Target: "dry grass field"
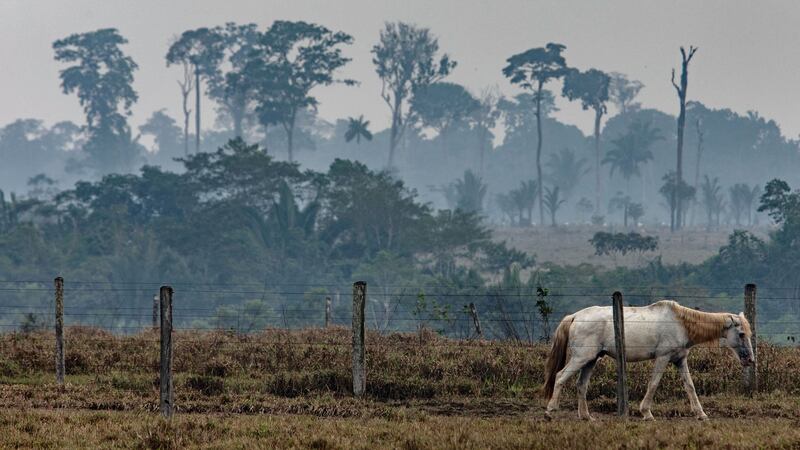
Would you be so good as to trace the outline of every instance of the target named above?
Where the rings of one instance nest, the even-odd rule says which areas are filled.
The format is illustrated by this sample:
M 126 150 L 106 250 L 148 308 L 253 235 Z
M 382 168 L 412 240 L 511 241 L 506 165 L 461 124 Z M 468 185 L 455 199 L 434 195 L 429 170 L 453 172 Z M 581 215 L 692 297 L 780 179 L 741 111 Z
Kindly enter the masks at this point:
M 684 262 L 695 264 L 702 262 L 717 253 L 720 247 L 726 244 L 732 230 L 708 231 L 701 228 L 683 230 L 672 234 L 668 228 L 641 228 L 634 230 L 642 234 L 658 237 L 659 247 L 656 252 L 646 253 L 642 259 L 635 255 L 613 258 L 595 255 L 593 247 L 588 242 L 599 228 L 586 226 L 561 226 L 556 228 L 550 227 L 535 227 L 531 228 L 509 227 L 495 228 L 493 231 L 495 240 L 501 241 L 505 240 L 510 246 L 536 256 L 537 263 L 550 262 L 562 265 L 576 265 L 584 263 L 610 268 L 617 266 L 632 267 L 640 265 L 659 255 L 665 264 L 674 264 Z M 751 230 L 757 235 L 763 238 L 768 235 L 765 229 Z M 628 232 L 620 226 L 615 229 L 603 229 L 601 231 Z
M 548 422 L 529 415 L 506 417 L 479 417 L 425 414 L 396 418 L 337 418 L 306 415 L 231 415 L 183 414 L 167 422 L 153 414 L 109 411 L 61 410 L 2 410 L 0 420 L 5 431 L 0 439 L 3 448 L 128 448 L 132 449 L 221 448 L 265 448 L 356 449 L 392 448 L 403 449 L 538 449 L 571 448 L 582 449 L 619 448 L 796 448 L 800 443 L 800 434 L 796 418 L 752 417 L 716 419 L 702 423 L 689 419 L 672 419 L 659 422 L 625 421 L 609 417 L 590 423 L 567 419 Z
M 800 445 L 800 378 L 800 350 L 761 344 L 760 391 L 753 399 L 740 394 L 740 367 L 726 349 L 698 348 L 689 359 L 695 383 L 711 421 L 703 423 L 693 420 L 677 374 L 670 368 L 656 397 L 656 423 L 641 423 L 635 410 L 628 422 L 614 417 L 615 366 L 609 359 L 600 362 L 589 391 L 590 407 L 598 422 L 577 422 L 573 384 L 564 394 L 563 408 L 552 421 L 545 420 L 542 400 L 537 397 L 547 345 L 449 340 L 430 333 L 367 335 L 367 398 L 359 400 L 350 396 L 349 329 L 335 328 L 330 330 L 270 331 L 245 336 L 219 332 L 177 332 L 175 340 L 176 417 L 169 422 L 158 418 L 158 339 L 154 331 L 123 337 L 92 329 L 67 330 L 67 384 L 61 389 L 53 383 L 53 335 L 46 333 L 0 335 L 0 420 L 5 431 L 0 437 L 0 447 L 73 448 L 462 448 L 714 448 L 795 447 Z M 629 366 L 632 405 L 643 396 L 649 373 L 649 363 Z

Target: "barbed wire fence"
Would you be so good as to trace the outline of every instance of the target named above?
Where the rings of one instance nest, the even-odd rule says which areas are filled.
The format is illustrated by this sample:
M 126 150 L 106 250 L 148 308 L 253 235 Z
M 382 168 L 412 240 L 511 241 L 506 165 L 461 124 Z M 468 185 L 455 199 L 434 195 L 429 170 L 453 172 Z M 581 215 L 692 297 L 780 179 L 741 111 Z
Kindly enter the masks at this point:
M 706 311 L 745 311 L 745 293 L 742 286 L 687 287 L 622 286 L 611 289 L 599 286 L 496 287 L 474 286 L 448 287 L 401 285 L 369 285 L 363 300 L 363 315 L 353 308 L 355 296 L 352 286 L 336 284 L 285 284 L 281 285 L 200 283 L 180 283 L 170 286 L 171 308 L 163 309 L 164 293 L 160 283 L 126 282 L 64 281 L 60 290 L 57 281 L 18 280 L 0 282 L 0 332 L 8 339 L 15 339 L 31 345 L 31 352 L 55 347 L 57 383 L 76 365 L 97 373 L 108 370 L 109 359 L 77 360 L 70 353 L 70 346 L 83 345 L 109 352 L 114 340 L 132 340 L 152 347 L 113 366 L 117 369 L 154 374 L 172 362 L 174 347 L 212 343 L 215 350 L 248 344 L 325 347 L 353 355 L 353 391 L 357 394 L 365 392 L 354 381 L 366 372 L 363 354 L 383 344 L 407 352 L 423 346 L 462 348 L 481 347 L 488 341 L 509 341 L 523 346 L 547 341 L 562 317 L 590 305 L 609 306 L 613 290 L 624 292 L 625 306 L 642 306 L 664 298 L 676 300 L 685 306 Z M 793 304 L 800 301 L 795 287 L 759 287 L 758 302 L 748 314 L 758 312 L 754 321 L 759 339 L 775 344 L 794 345 L 794 333 L 800 330 L 800 319 Z M 332 327 L 357 334 L 359 323 L 366 333 L 417 333 L 429 330 L 448 339 L 431 342 L 412 340 L 373 343 L 362 334 L 351 342 L 319 334 L 294 340 L 291 331 Z M 164 409 L 164 397 L 172 405 L 172 388 L 162 391 L 161 413 L 172 415 L 171 408 Z M 203 334 L 223 333 L 236 339 L 217 342 Z M 79 342 L 69 341 L 69 330 L 83 330 Z M 164 385 L 171 384 L 171 369 L 158 375 Z M 59 320 L 67 331 L 67 340 L 59 342 Z M 264 330 L 285 332 L 278 337 L 263 334 Z M 165 336 L 170 336 L 165 357 L 164 345 Z M 63 300 L 60 317 L 58 303 L 59 294 Z M 45 331 L 55 329 L 55 337 Z

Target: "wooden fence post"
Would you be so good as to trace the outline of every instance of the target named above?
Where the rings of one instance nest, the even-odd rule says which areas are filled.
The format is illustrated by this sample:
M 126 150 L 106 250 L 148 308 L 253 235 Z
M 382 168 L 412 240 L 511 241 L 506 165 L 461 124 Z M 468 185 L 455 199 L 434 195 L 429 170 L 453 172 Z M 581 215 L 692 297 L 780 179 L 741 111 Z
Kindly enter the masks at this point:
M 750 283 L 745 285 L 744 294 L 744 313 L 746 318 L 750 324 L 752 333 L 751 339 L 751 343 L 753 351 L 754 360 L 753 365 L 745 367 L 743 371 L 744 384 L 745 392 L 751 396 L 758 390 L 758 383 L 757 366 L 758 362 L 757 353 L 757 333 L 756 324 L 757 316 L 756 312 L 757 292 L 757 288 L 755 284 Z
M 56 342 L 55 355 L 56 377 L 57 385 L 64 386 L 65 364 L 64 343 L 63 326 L 64 328 L 63 309 L 63 287 L 64 281 L 62 277 L 56 277 L 55 280 L 55 338 Z
M 365 392 L 366 383 L 365 362 L 365 314 L 366 292 L 366 282 L 360 281 L 353 284 L 353 305 L 352 328 L 352 358 L 353 380 L 353 392 L 356 397 L 362 397 Z
M 325 328 L 327 328 L 330 326 L 331 318 L 331 298 L 330 296 L 326 296 L 325 301 Z
M 171 418 L 173 414 L 174 398 L 172 371 L 172 364 L 173 360 L 172 349 L 172 330 L 173 326 L 172 305 L 172 299 L 173 289 L 169 286 L 162 286 L 160 289 L 160 392 L 160 410 L 162 415 L 167 418 Z
M 152 314 L 152 328 L 156 330 L 159 326 L 159 295 L 153 295 Z
M 613 301 L 613 313 L 617 367 L 617 416 L 628 417 L 628 393 L 626 379 L 626 362 L 623 305 L 623 295 L 618 291 L 613 293 L 612 297 Z
M 477 310 L 473 302 L 469 303 L 469 309 L 474 325 L 476 334 L 479 338 L 483 337 L 482 333 L 482 329 Z

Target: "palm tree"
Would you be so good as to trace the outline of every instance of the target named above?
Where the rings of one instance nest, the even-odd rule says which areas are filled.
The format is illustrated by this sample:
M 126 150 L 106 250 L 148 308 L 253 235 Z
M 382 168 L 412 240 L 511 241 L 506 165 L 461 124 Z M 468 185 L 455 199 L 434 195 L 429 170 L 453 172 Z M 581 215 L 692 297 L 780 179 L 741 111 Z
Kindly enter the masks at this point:
M 506 212 L 511 209 L 519 212 L 518 226 L 524 226 L 527 221 L 527 226 L 532 226 L 532 212 L 534 208 L 538 192 L 537 182 L 534 180 L 522 181 L 518 189 L 513 189 L 506 195 L 498 195 L 497 198 L 501 207 Z M 527 220 L 525 219 L 524 212 L 527 211 Z
M 569 198 L 572 191 L 582 176 L 588 173 L 589 169 L 585 167 L 588 161 L 584 158 L 577 159 L 575 152 L 568 148 L 564 148 L 558 153 L 550 154 L 548 162 L 546 164 L 549 170 L 546 178 L 552 184 L 559 187 L 565 199 Z
M 628 218 L 633 219 L 633 226 L 635 227 L 640 219 L 644 214 L 644 206 L 640 203 L 633 202 L 629 196 L 625 195 L 619 190 L 614 197 L 609 202 L 609 212 L 617 211 L 618 210 L 623 212 L 623 225 L 626 229 L 628 226 Z
M 455 190 L 456 200 L 456 208 L 469 212 L 478 212 L 482 211 L 483 201 L 487 191 L 487 185 L 483 183 L 481 178 L 473 173 L 471 170 L 466 170 L 463 179 L 458 179 L 453 185 Z
M 525 193 L 520 189 L 516 189 L 509 192 L 509 196 L 518 211 L 518 225 L 521 226 L 524 224 L 523 213 L 526 208 L 527 198 L 526 200 Z M 527 221 L 530 222 L 530 220 Z
M 587 217 L 594 211 L 594 206 L 592 202 L 587 197 L 582 197 L 575 205 L 576 210 L 578 213 L 582 222 L 586 222 Z
M 362 137 L 368 141 L 372 140 L 373 135 L 368 129 L 370 121 L 364 120 L 364 116 L 362 114 L 358 119 L 351 117 L 348 118 L 349 121 L 347 130 L 345 134 L 345 138 L 346 142 L 351 142 L 354 138 L 359 145 Z
M 518 210 L 515 203 L 510 194 L 498 194 L 496 197 L 496 203 L 498 207 L 508 218 L 512 226 L 515 221 L 515 216 Z
M 529 180 L 527 181 L 522 181 L 519 189 L 521 197 L 527 210 L 528 222 L 528 226 L 532 226 L 532 211 L 534 208 L 538 192 L 538 185 L 536 180 Z
M 679 182 L 675 171 L 670 171 L 661 178 L 664 182 L 658 192 L 665 198 L 666 204 L 670 214 L 670 223 L 672 224 L 684 221 L 688 207 L 696 196 L 696 188 L 687 184 L 682 178 Z
M 556 213 L 559 208 L 565 203 L 564 199 L 559 198 L 559 187 L 555 186 L 552 190 L 549 188 L 545 188 L 543 200 L 544 205 L 550 214 L 551 218 L 551 224 L 554 228 L 556 225 Z
M 643 205 L 640 203 L 630 202 L 627 207 L 627 214 L 633 221 L 634 227 L 638 223 L 640 218 L 644 215 L 645 211 Z
M 601 163 L 610 165 L 610 176 L 612 177 L 617 169 L 626 181 L 626 192 L 630 195 L 630 179 L 634 176 L 641 176 L 639 166 L 653 159 L 653 154 L 649 149 L 653 143 L 664 139 L 659 129 L 653 128 L 650 122 L 637 120 L 630 125 L 626 133 L 612 140 L 613 148 L 606 153 Z
M 719 227 L 719 217 L 725 206 L 725 202 L 722 193 L 722 189 L 719 183 L 719 179 L 716 177 L 712 179 L 707 175 L 705 175 L 703 183 L 701 184 L 702 198 L 702 202 L 707 214 L 707 229 L 710 231 L 715 225 Z
M 614 197 L 609 200 L 609 212 L 622 211 L 623 215 L 623 225 L 626 229 L 628 226 L 628 221 L 629 213 L 628 208 L 631 203 L 631 199 L 629 195 L 625 195 L 619 190 Z
M 757 185 L 751 188 L 745 183 L 738 183 L 729 188 L 730 200 L 730 211 L 734 219 L 736 226 L 740 226 L 742 215 L 747 215 L 748 225 L 752 225 L 752 210 L 755 199 L 759 196 L 760 189 Z

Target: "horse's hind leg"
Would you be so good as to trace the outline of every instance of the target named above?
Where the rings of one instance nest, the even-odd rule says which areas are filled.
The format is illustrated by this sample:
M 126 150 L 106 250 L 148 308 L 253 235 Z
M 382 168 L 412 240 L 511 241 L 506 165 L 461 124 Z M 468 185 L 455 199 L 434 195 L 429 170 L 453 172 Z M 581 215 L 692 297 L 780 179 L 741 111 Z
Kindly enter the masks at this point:
M 578 413 L 579 419 L 585 419 L 591 421 L 595 419 L 589 414 L 587 399 L 587 393 L 589 382 L 598 359 L 594 359 L 582 367 L 577 386 L 578 396 Z
M 640 408 L 639 408 L 644 420 L 653 420 L 654 418 L 651 411 L 651 408 L 654 395 L 664 371 L 669 363 L 669 356 L 663 356 L 656 359 L 654 364 L 653 371 L 646 393 L 640 404 Z
M 558 372 L 554 385 L 554 390 L 546 409 L 546 412 L 549 413 L 558 409 L 560 391 L 564 383 L 572 376 L 576 374 L 589 362 L 595 358 L 594 354 L 588 357 L 578 354 L 573 354 L 570 358 L 566 365 L 562 370 Z
M 685 390 L 689 399 L 692 410 L 698 420 L 707 420 L 708 418 L 704 412 L 698 398 L 690 375 L 687 358 L 683 357 L 676 365 L 682 378 Z

